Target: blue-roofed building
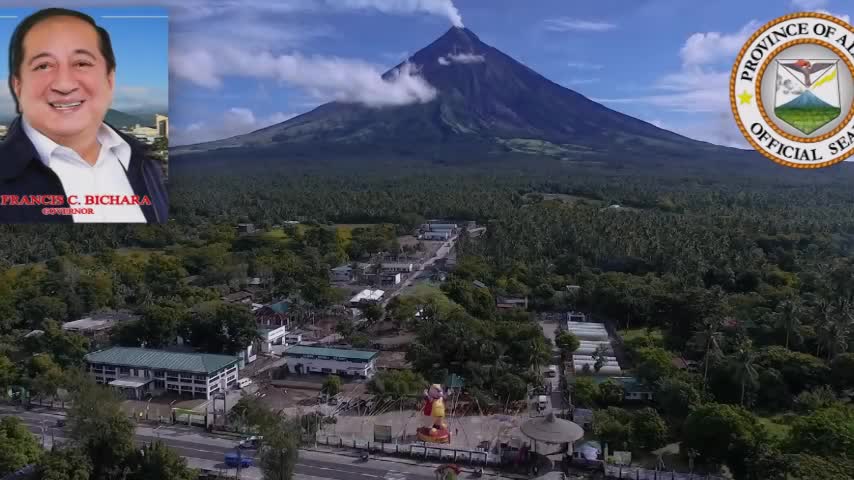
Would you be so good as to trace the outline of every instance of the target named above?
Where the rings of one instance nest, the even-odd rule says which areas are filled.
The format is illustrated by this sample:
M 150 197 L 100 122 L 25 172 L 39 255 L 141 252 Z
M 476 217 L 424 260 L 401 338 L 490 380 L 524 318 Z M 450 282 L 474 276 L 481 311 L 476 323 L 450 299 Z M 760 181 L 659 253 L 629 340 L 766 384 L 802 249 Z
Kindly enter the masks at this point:
M 129 398 L 141 399 L 147 393 L 156 394 L 168 391 L 208 399 L 214 393 L 226 390 L 236 384 L 238 379 L 238 368 L 240 360 L 237 356 L 196 353 L 183 353 L 141 348 L 114 347 L 87 354 L 85 358 L 88 372 L 94 377 L 97 383 L 106 384 L 121 391 Z
M 302 374 L 316 373 L 371 378 L 376 371 L 375 363 L 380 351 L 319 347 L 296 345 L 284 350 L 283 355 L 287 360 L 288 369 L 291 373 Z
M 269 308 L 275 312 L 275 313 L 286 314 L 289 312 L 290 302 L 289 300 L 283 300 L 269 305 Z

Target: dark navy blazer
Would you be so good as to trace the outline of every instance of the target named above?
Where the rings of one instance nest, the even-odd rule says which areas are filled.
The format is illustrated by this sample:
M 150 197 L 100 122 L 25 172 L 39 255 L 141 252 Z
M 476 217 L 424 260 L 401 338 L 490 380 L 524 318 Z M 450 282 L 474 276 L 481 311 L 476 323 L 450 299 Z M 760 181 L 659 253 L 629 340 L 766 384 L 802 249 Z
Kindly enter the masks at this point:
M 66 195 L 59 177 L 40 160 L 36 149 L 25 133 L 21 124 L 21 118 L 17 117 L 9 127 L 6 138 L 0 145 L 0 195 Z M 131 147 L 131 156 L 127 170 L 127 177 L 136 196 L 148 195 L 152 205 L 139 205 L 148 223 L 166 223 L 168 216 L 168 195 L 162 179 L 160 164 L 149 156 L 144 146 L 134 139 L 114 129 Z M 73 223 L 73 215 L 43 215 L 41 211 L 44 206 L 0 206 L 0 224 L 19 223 Z M 69 207 L 69 204 L 56 207 Z

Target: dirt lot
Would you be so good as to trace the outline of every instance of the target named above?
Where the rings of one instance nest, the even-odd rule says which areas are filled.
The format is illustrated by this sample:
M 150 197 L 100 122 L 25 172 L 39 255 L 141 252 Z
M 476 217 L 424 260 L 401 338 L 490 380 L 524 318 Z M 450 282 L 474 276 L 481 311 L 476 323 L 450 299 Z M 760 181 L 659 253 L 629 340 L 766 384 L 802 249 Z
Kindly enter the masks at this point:
M 318 375 L 310 375 L 306 376 L 290 375 L 287 379 L 277 382 L 282 386 L 275 386 L 271 384 L 262 385 L 259 390 L 260 397 L 263 404 L 273 410 L 279 410 L 287 408 L 295 408 L 316 406 L 321 386 L 326 377 Z M 366 384 L 362 382 L 346 382 L 345 378 L 345 382 L 342 386 L 342 396 L 346 398 L 361 397 L 366 393 Z
M 164 396 L 152 399 L 150 403 L 146 401 L 127 400 L 122 403 L 122 410 L 131 415 L 138 415 L 141 411 L 144 417 L 146 409 L 148 409 L 148 418 L 155 419 L 161 416 L 166 419 L 171 418 L 171 414 L 172 408 L 179 408 L 204 412 L 207 400 L 203 398 L 188 399 L 177 401 L 170 405 L 171 402 L 177 399 L 174 395 Z

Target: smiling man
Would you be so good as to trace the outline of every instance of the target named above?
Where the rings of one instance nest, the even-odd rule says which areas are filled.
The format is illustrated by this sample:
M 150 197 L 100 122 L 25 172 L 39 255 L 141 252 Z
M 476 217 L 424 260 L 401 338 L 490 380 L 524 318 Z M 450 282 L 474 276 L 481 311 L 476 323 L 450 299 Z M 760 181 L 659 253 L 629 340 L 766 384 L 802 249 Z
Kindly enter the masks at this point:
M 145 147 L 106 124 L 104 120 L 112 101 L 115 88 L 116 61 L 108 32 L 97 25 L 90 16 L 73 10 L 51 8 L 38 11 L 24 19 L 12 35 L 9 52 L 9 85 L 19 115 L 10 126 L 5 140 L 0 147 L 0 223 L 164 223 L 167 217 L 168 201 L 158 163 L 148 155 Z M 57 208 L 55 198 L 65 198 L 64 205 Z

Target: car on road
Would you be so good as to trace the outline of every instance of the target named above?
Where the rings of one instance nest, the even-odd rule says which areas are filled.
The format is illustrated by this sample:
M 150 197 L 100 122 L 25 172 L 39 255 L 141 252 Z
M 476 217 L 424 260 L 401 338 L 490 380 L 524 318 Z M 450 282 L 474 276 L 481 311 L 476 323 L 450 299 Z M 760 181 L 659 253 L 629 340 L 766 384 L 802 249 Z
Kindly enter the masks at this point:
M 65 427 L 66 423 L 66 420 L 64 419 L 57 419 L 55 423 L 55 427 L 60 428 L 61 428 Z
M 234 468 L 238 467 L 243 468 L 252 467 L 253 462 L 251 457 L 241 455 L 239 452 L 231 452 L 225 454 L 224 461 L 227 467 Z
M 245 439 L 239 441 L 238 448 L 249 449 L 256 449 L 260 446 L 262 439 L 263 441 L 263 436 L 252 436 Z

